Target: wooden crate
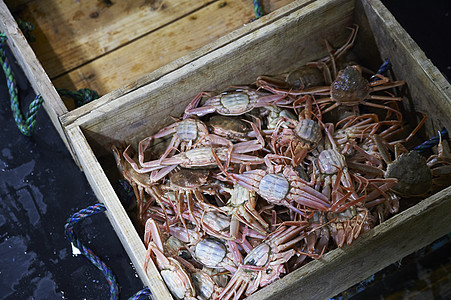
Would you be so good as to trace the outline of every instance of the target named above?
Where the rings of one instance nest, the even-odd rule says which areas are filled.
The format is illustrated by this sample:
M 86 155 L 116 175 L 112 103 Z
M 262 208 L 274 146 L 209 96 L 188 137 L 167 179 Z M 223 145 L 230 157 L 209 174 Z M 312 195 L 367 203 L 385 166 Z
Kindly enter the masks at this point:
M 222 90 L 233 84 L 252 83 L 260 74 L 276 74 L 293 69 L 308 62 L 327 55 L 323 39 L 328 39 L 332 45 L 342 45 L 349 33 L 347 26 L 358 24 L 360 28 L 356 43 L 352 51 L 363 65 L 376 69 L 385 58 L 390 58 L 395 78 L 406 80 L 408 92 L 404 100 L 406 115 L 413 115 L 415 111 L 425 113 L 429 116 L 425 128 L 426 135 L 432 136 L 443 127 L 451 128 L 451 90 L 449 84 L 379 0 L 318 0 L 312 2 L 296 1 L 282 14 L 267 24 L 229 42 L 179 66 L 171 72 L 155 75 L 155 80 L 99 105 L 94 105 L 89 112 L 72 111 L 60 117 L 87 177 L 99 200 L 106 205 L 109 218 L 135 266 L 140 277 L 151 289 L 156 299 L 166 299 L 170 295 L 153 264 L 146 273 L 143 269 L 145 248 L 143 243 L 112 187 L 111 182 L 118 175 L 110 148 L 111 144 L 123 142 L 136 145 L 138 141 L 171 122 L 170 115 L 180 115 L 186 105 L 201 90 Z M 309 263 L 249 297 L 251 299 L 326 299 L 335 295 L 388 265 L 421 248 L 451 231 L 451 186 L 395 216 L 359 237 L 352 245 L 331 251 L 318 260 Z

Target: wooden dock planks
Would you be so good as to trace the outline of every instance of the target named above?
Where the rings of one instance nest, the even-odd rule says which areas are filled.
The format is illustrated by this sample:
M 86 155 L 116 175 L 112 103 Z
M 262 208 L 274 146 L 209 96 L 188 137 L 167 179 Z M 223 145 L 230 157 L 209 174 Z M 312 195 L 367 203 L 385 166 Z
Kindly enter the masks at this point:
M 16 17 L 34 23 L 36 40 L 31 45 L 41 63 L 56 87 L 77 90 L 83 88 L 95 89 L 100 95 L 106 94 L 153 71 L 162 66 L 209 43 L 222 36 L 250 22 L 255 17 L 252 2 L 247 0 L 197 1 L 179 1 L 175 0 L 155 1 L 81 1 L 33 0 L 15 8 Z M 263 1 L 265 11 L 272 11 L 291 2 L 290 0 Z

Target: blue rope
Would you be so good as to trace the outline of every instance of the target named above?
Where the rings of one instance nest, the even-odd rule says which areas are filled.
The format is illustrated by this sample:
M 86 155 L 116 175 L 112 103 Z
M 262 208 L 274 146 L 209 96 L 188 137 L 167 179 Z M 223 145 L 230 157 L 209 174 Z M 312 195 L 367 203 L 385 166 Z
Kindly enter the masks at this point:
M 6 52 L 3 48 L 3 46 L 6 42 L 7 38 L 3 32 L 0 32 L 0 63 L 5 74 L 6 81 L 11 103 L 11 108 L 13 115 L 15 121 L 17 126 L 21 133 L 27 136 L 31 136 L 34 131 L 36 123 L 36 115 L 43 102 L 43 98 L 39 95 L 30 103 L 29 107 L 29 111 L 23 117 L 20 107 L 17 87 L 14 74 L 7 57 Z
M 85 218 L 105 211 L 106 209 L 104 205 L 100 203 L 96 204 L 81 210 L 73 215 L 66 221 L 65 228 L 65 233 L 68 238 L 72 244 L 98 268 L 105 276 L 110 286 L 110 299 L 115 300 L 119 298 L 119 293 L 117 281 L 114 275 L 110 269 L 105 263 L 101 261 L 99 257 L 94 254 L 91 250 L 83 245 L 78 239 L 74 232 L 73 228 L 75 224 L 81 221 Z M 146 287 L 133 295 L 129 300 L 135 300 L 148 299 L 152 295 L 150 289 Z
M 74 225 L 89 216 L 103 212 L 107 209 L 105 207 L 102 203 L 98 203 L 82 210 L 72 215 L 72 217 L 68 219 L 65 225 L 65 233 L 68 238 L 73 245 L 80 250 L 80 252 L 90 260 L 105 276 L 110 286 L 110 299 L 114 300 L 118 299 L 119 292 L 118 291 L 118 287 L 116 279 L 114 275 L 107 265 L 101 261 L 99 257 L 94 254 L 91 250 L 83 245 L 78 239 L 73 230 Z
M 386 59 L 382 65 L 381 65 L 376 73 L 381 75 L 386 76 L 387 72 L 392 68 L 392 64 L 391 64 L 389 59 Z M 378 79 L 377 77 L 373 75 L 370 79 L 370 82 Z
M 146 287 L 146 288 L 143 289 L 139 291 L 127 300 L 136 300 L 147 299 L 151 298 L 152 293 L 151 293 L 150 289 Z
M 257 19 L 263 16 L 263 9 L 261 4 L 259 0 L 253 0 L 254 11 L 256 16 L 256 20 Z
M 421 153 L 428 149 L 432 148 L 433 146 L 438 145 L 441 139 L 443 139 L 447 140 L 449 137 L 446 128 L 444 128 L 440 131 L 439 131 L 438 135 L 433 137 L 430 139 L 415 147 L 416 148 L 412 149 L 420 153 Z

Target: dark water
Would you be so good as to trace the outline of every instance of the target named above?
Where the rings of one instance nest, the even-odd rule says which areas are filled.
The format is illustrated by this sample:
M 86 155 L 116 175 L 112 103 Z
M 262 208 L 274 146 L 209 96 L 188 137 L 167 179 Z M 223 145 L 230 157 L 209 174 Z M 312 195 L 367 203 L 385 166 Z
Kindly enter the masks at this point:
M 12 116 L 4 75 L 0 72 L 0 240 L 0 299 L 106 299 L 110 296 L 108 284 L 100 271 L 89 263 L 84 256 L 73 256 L 71 246 L 64 234 L 66 219 L 79 210 L 95 203 L 96 199 L 84 175 L 76 165 L 43 109 L 38 112 L 36 130 L 32 137 L 23 136 L 18 130 Z M 144 287 L 137 277 L 125 251 L 105 215 L 98 214 L 83 221 L 75 227 L 76 232 L 87 247 L 91 248 L 112 269 L 120 284 L 121 298 L 125 299 Z M 22 103 L 28 104 L 35 96 L 20 70 L 13 65 Z M 9 56 L 12 65 L 15 59 Z
M 45 112 L 41 109 L 37 116 L 37 129 L 31 138 L 20 134 L 12 117 L 4 75 L 0 72 L 0 270 L 0 299 L 108 299 L 108 285 L 102 274 L 82 256 L 73 256 L 71 247 L 63 232 L 66 219 L 79 210 L 95 203 L 96 199 L 83 174 L 76 166 Z M 433 1 L 385 0 L 384 2 L 429 57 L 447 77 L 451 79 L 451 61 L 449 40 L 451 1 Z M 380 272 L 369 287 L 355 296 L 364 299 L 381 298 L 400 290 L 405 292 L 397 295 L 401 297 L 418 281 L 418 274 L 442 267 L 447 272 L 450 260 L 450 241 L 449 237 L 405 259 L 407 267 L 391 266 Z M 142 288 L 142 284 L 135 273 L 127 255 L 105 215 L 98 214 L 83 221 L 76 229 L 80 239 L 106 262 L 116 275 L 120 286 L 121 298 L 125 299 Z M 33 99 L 34 95 L 20 70 L 15 68 L 21 102 L 28 103 Z M 435 290 L 431 298 L 440 299 L 440 290 Z

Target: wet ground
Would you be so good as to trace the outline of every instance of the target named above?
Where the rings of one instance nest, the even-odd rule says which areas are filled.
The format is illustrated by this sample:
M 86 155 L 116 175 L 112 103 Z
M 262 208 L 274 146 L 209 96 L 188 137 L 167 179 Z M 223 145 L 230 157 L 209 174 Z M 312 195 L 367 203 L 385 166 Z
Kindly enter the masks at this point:
M 74 212 L 96 203 L 96 199 L 84 175 L 76 166 L 45 112 L 41 110 L 37 116 L 37 129 L 31 138 L 20 134 L 12 117 L 4 75 L 0 72 L 0 274 L 0 299 L 107 299 L 109 288 L 104 276 L 82 256 L 73 256 L 71 247 L 63 232 L 66 221 Z M 353 296 L 357 299 L 382 298 L 399 299 L 421 295 L 429 299 L 446 299 L 451 297 L 450 287 L 451 238 L 448 236 L 378 273 L 367 282 L 340 296 L 347 298 Z M 386 5 L 433 62 L 447 77 L 451 79 L 451 64 L 449 32 L 451 1 L 434 1 L 384 0 Z M 127 298 L 143 287 L 136 275 L 125 251 L 105 215 L 99 214 L 86 219 L 75 228 L 80 239 L 109 265 L 116 276 L 120 287 L 121 299 Z M 19 68 L 14 67 L 22 103 L 28 103 L 35 97 Z M 10 56 L 11 63 L 15 60 Z
M 73 256 L 70 244 L 64 233 L 65 222 L 72 214 L 97 202 L 95 197 L 84 175 L 76 165 L 43 109 L 37 113 L 37 127 L 32 137 L 23 136 L 18 130 L 13 119 L 4 74 L 0 72 L 0 246 L 0 299 L 109 299 L 109 285 L 98 269 L 89 263 L 84 256 Z M 122 300 L 127 298 L 144 287 L 135 273 L 127 255 L 104 213 L 87 218 L 74 228 L 82 242 L 96 253 L 111 268 L 119 283 Z M 20 69 L 13 65 L 21 102 L 30 103 L 34 95 Z M 15 59 L 9 55 L 9 60 L 12 65 Z

